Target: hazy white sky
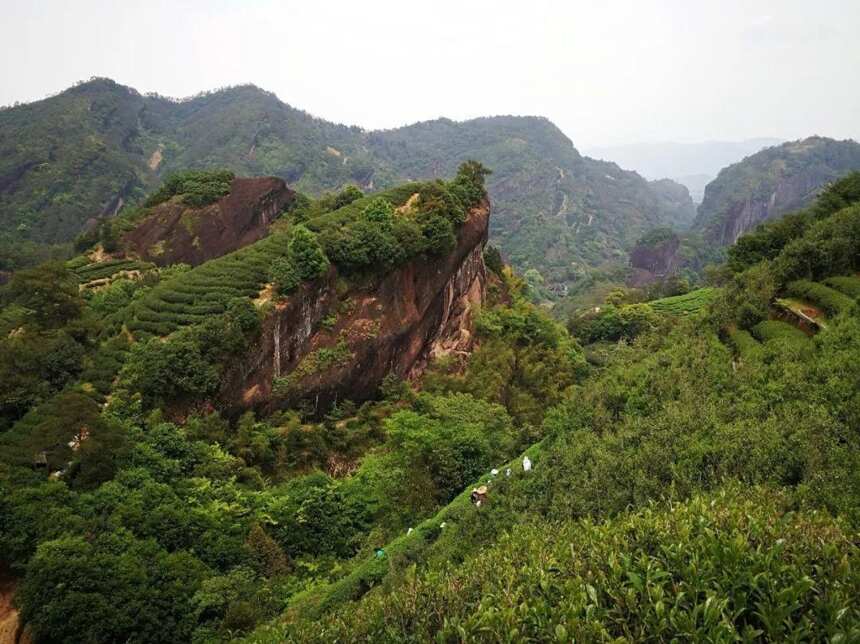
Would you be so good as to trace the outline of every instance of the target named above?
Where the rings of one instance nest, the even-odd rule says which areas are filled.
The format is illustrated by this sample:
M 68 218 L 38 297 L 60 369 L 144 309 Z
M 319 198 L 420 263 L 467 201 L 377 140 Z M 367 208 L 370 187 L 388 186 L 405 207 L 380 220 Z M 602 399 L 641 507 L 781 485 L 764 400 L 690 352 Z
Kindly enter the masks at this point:
M 373 0 L 336 2 L 331 0 L 0 0 L 0 104 L 38 99 L 92 76 L 107 76 L 139 90 L 179 97 L 226 85 L 251 82 L 276 93 L 284 101 L 327 119 L 377 129 L 443 116 L 458 119 L 497 114 L 535 114 L 550 117 L 579 147 L 640 141 L 734 139 L 763 136 L 793 139 L 815 133 L 840 138 L 860 138 L 860 0 L 667 0 L 593 1 Z

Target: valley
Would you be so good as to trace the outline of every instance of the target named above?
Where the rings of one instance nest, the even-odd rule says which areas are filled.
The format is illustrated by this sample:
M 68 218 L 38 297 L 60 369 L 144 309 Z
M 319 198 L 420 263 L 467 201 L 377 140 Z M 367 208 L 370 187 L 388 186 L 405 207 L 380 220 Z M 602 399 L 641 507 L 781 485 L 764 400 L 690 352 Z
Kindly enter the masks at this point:
M 311 201 L 275 178 L 243 178 L 221 171 L 176 172 L 136 208 L 102 221 L 75 258 L 16 272 L 3 292 L 0 396 L 0 547 L 20 580 L 14 601 L 33 641 L 420 641 L 428 638 L 499 639 L 515 630 L 525 638 L 629 638 L 690 628 L 703 638 L 736 631 L 775 640 L 837 632 L 852 638 L 860 621 L 853 599 L 858 591 L 856 406 L 858 315 L 860 173 L 831 183 L 811 206 L 744 235 L 729 249 L 719 285 L 643 301 L 641 291 L 621 289 L 563 326 L 533 303 L 528 276 L 520 277 L 489 241 L 495 212 L 485 165 L 469 160 L 444 181 L 409 182 L 369 194 L 350 187 Z M 668 228 L 645 242 L 666 247 L 666 258 L 641 259 L 653 273 L 671 275 L 665 260 L 687 244 Z M 788 613 L 782 600 L 787 587 L 798 599 Z M 711 621 L 697 617 L 720 596 Z M 764 609 L 743 611 L 752 595 Z
M 47 1 L 10 6 L 0 27 L 9 76 L 0 93 L 16 103 L 0 109 L 0 644 L 210 644 L 495 642 L 860 642 L 860 152 L 854 115 L 852 8 L 795 4 L 556 3 L 549 6 L 266 3 L 78 3 L 62 7 Z

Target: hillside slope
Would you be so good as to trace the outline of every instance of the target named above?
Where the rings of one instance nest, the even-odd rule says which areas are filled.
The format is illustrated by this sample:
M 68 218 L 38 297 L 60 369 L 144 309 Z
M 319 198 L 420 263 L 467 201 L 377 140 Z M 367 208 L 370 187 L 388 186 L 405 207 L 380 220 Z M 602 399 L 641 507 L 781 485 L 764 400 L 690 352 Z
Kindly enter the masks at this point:
M 860 495 L 860 314 L 860 173 L 841 179 L 803 213 L 769 223 L 734 247 L 724 286 L 648 303 L 608 304 L 583 326 L 571 327 L 584 346 L 526 298 L 524 282 L 483 246 L 487 225 L 483 167 L 465 163 L 452 181 L 411 183 L 327 209 L 328 198 L 282 215 L 265 238 L 194 267 L 144 265 L 120 275 L 98 253 L 17 273 L 3 294 L 0 325 L 0 561 L 15 577 L 15 605 L 34 642 L 247 642 L 604 641 L 856 641 L 860 635 Z M 816 324 L 802 329 L 783 316 L 787 298 Z M 199 180 L 178 186 L 170 199 L 197 200 Z M 111 282 L 96 289 L 78 288 L 95 271 Z
M 457 123 L 443 119 L 375 133 L 326 122 L 285 104 L 272 94 L 252 86 L 233 87 L 180 101 L 141 94 L 106 79 L 95 79 L 35 104 L 0 110 L 0 224 L 13 238 L 47 242 L 68 241 L 97 216 L 115 214 L 124 204 L 137 202 L 168 173 L 189 168 L 225 168 L 243 176 L 270 175 L 282 178 L 296 190 L 314 195 L 354 183 L 366 191 L 384 189 L 402 181 L 449 176 L 463 160 L 477 159 L 494 171 L 488 187 L 495 210 L 490 237 L 519 269 L 537 268 L 554 292 L 564 293 L 566 286 L 603 262 L 625 262 L 625 250 L 644 229 L 659 225 L 683 226 L 692 219 L 692 204 L 685 188 L 665 182 L 652 184 L 616 165 L 581 157 L 567 137 L 546 119 L 529 117 L 493 117 Z
M 851 597 L 860 591 L 860 552 L 855 541 L 860 520 L 860 438 L 857 433 L 860 321 L 857 249 L 860 245 L 860 173 L 829 189 L 800 228 L 771 242 L 772 260 L 740 267 L 725 288 L 703 296 L 702 306 L 677 308 L 640 325 L 588 381 L 546 414 L 540 434 L 545 437 L 515 459 L 500 462 L 474 479 L 487 488 L 479 505 L 465 492 L 435 515 L 385 545 L 386 558 L 366 557 L 333 583 L 313 587 L 293 597 L 281 619 L 255 631 L 243 641 L 261 643 L 284 641 L 508 641 L 521 638 L 537 641 L 626 641 L 736 638 L 769 641 L 834 638 L 849 641 L 860 636 L 860 614 Z M 781 296 L 800 293 L 832 314 L 814 338 L 778 318 Z
M 743 234 L 753 229 L 760 223 L 808 206 L 826 184 L 854 170 L 860 169 L 860 143 L 851 140 L 839 141 L 822 137 L 812 137 L 765 149 L 723 169 L 715 180 L 708 184 L 692 229 L 702 233 L 711 242 L 724 246 L 733 244 Z

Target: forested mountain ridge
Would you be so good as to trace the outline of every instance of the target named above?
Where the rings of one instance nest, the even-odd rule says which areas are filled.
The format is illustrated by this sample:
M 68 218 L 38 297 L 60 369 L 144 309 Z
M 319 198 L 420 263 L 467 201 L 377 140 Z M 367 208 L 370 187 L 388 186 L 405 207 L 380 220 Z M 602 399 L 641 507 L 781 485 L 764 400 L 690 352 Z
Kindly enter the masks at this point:
M 649 182 L 613 163 L 592 160 L 579 154 L 569 139 L 553 124 L 545 118 L 500 116 L 459 123 L 443 119 L 371 134 L 369 147 L 391 167 L 400 168 L 413 178 L 447 173 L 468 157 L 478 159 L 494 172 L 488 179 L 488 190 L 495 206 L 491 236 L 514 266 L 523 271 L 532 268 L 538 270 L 551 290 L 564 294 L 568 285 L 589 274 L 590 270 L 605 263 L 625 261 L 626 250 L 645 229 L 660 225 L 691 222 L 695 207 L 685 189 L 670 182 Z
M 860 169 L 860 144 L 852 140 L 838 141 L 824 137 L 815 136 L 765 149 L 723 169 L 715 179 L 706 186 L 704 198 L 698 209 L 692 229 L 705 235 L 708 240 L 724 246 L 733 244 L 741 235 L 754 229 L 758 224 L 809 205 L 825 185 L 852 171 Z
M 326 122 L 282 103 L 276 96 L 252 86 L 234 87 L 179 101 L 139 93 L 106 79 L 95 79 L 38 103 L 0 110 L 0 220 L 6 241 L 25 239 L 41 242 L 69 241 L 98 216 L 115 214 L 125 203 L 136 203 L 164 177 L 177 170 L 225 168 L 243 176 L 270 175 L 282 178 L 294 189 L 314 196 L 352 183 L 364 190 L 386 189 L 399 182 L 447 176 L 464 160 L 477 159 L 494 171 L 488 184 L 495 211 L 490 236 L 517 268 L 538 270 L 552 292 L 565 293 L 566 287 L 604 262 L 625 263 L 625 251 L 646 228 L 662 225 L 686 225 L 695 214 L 685 189 L 647 181 L 613 164 L 581 157 L 567 137 L 546 119 L 529 117 L 490 117 L 459 123 L 443 119 L 376 133 Z
M 529 301 L 528 287 L 485 242 L 487 233 L 486 168 L 467 161 L 450 180 L 408 183 L 367 196 L 353 188 L 319 199 L 288 202 L 262 239 L 196 265 L 157 266 L 129 256 L 108 258 L 104 246 L 169 203 L 204 209 L 229 197 L 237 183 L 222 171 L 175 174 L 145 201 L 140 220 L 131 211 L 100 226 L 85 255 L 17 273 L 0 293 L 0 563 L 10 567 L 25 634 L 35 642 L 413 641 L 670 639 L 685 632 L 694 640 L 853 640 L 860 636 L 860 547 L 860 435 L 859 428 L 860 172 L 836 182 L 807 210 L 767 224 L 732 247 L 720 287 L 650 302 L 626 303 L 617 296 L 565 329 Z

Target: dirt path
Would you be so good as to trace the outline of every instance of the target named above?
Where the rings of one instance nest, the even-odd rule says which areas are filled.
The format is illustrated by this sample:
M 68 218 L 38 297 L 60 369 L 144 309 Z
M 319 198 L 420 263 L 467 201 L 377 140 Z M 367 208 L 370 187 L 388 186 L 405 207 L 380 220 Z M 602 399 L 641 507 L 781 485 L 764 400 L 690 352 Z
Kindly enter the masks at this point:
M 12 600 L 16 586 L 16 581 L 5 568 L 0 567 L 0 644 L 16 644 L 19 627 L 18 616 L 18 612 L 12 604 Z

